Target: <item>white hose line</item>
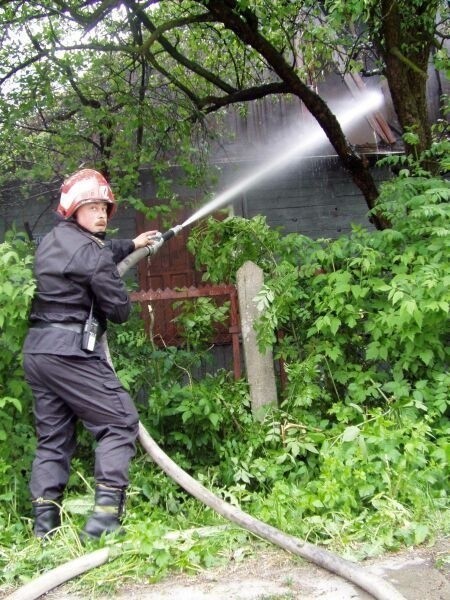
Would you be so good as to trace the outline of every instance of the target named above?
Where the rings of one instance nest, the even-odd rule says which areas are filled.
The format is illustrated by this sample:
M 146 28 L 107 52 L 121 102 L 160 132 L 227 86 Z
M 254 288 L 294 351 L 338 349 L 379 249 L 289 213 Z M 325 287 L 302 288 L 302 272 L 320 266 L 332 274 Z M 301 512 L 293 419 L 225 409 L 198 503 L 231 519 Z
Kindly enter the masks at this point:
M 108 561 L 111 554 L 116 557 L 116 552 L 112 553 L 112 547 L 107 547 L 81 556 L 57 567 L 45 573 L 26 584 L 5 598 L 4 600 L 35 600 L 46 593 L 71 579 L 92 569 L 102 565 Z
M 336 574 L 357 585 L 378 600 L 407 600 L 392 585 L 381 578 L 370 573 L 358 565 L 340 557 L 328 551 L 289 535 L 255 518 L 236 507 L 220 499 L 183 470 L 162 451 L 140 422 L 139 427 L 139 441 L 149 455 L 166 474 L 193 496 L 227 519 L 235 523 L 259 537 L 264 539 L 329 571 Z
M 55 568 L 45 573 L 18 589 L 10 595 L 4 598 L 4 600 L 35 600 L 55 588 L 80 575 L 92 569 L 100 566 L 119 557 L 126 544 L 122 543 L 113 545 L 81 556 Z M 220 525 L 218 526 L 208 526 L 197 528 L 192 528 L 180 531 L 170 531 L 163 536 L 163 539 L 173 542 L 181 541 L 191 539 L 194 535 L 198 538 L 205 538 L 219 535 L 231 527 L 228 525 Z

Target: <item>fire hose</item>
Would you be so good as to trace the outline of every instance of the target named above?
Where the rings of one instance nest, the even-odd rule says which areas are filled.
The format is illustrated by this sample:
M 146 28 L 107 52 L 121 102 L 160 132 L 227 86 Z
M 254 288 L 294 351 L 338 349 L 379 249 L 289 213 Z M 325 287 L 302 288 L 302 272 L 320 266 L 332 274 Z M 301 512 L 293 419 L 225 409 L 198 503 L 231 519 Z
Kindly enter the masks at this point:
M 377 600 L 406 600 L 404 596 L 387 581 L 369 572 L 362 567 L 331 552 L 293 536 L 285 533 L 270 525 L 259 520 L 215 495 L 177 465 L 154 441 L 143 425 L 139 422 L 139 441 L 146 452 L 161 469 L 187 492 L 225 518 L 261 538 L 281 548 L 349 581 L 368 593 Z M 9 595 L 5 600 L 34 600 L 54 588 L 81 574 L 99 566 L 120 555 L 123 544 L 118 544 L 100 549 L 72 560 L 38 577 Z M 121 277 L 142 259 L 157 252 L 166 241 L 180 232 L 183 226 L 177 226 L 155 237 L 152 245 L 135 251 L 123 260 L 118 266 Z M 109 361 L 112 365 L 106 338 L 104 338 L 105 351 Z

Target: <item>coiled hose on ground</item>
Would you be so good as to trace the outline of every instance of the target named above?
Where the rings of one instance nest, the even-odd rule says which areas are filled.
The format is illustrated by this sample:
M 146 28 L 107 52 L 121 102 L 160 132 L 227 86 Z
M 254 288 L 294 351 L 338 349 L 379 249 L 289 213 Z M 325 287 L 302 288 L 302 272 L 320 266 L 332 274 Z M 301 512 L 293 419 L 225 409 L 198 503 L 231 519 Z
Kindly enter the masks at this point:
M 217 497 L 172 461 L 155 442 L 140 422 L 139 427 L 139 441 L 147 453 L 167 475 L 197 499 L 225 518 L 263 539 L 275 545 L 355 584 L 378 600 L 407 600 L 390 583 L 377 576 L 370 573 L 357 564 L 342 558 L 326 550 L 283 532 L 255 518 L 236 507 Z M 54 588 L 81 574 L 99 566 L 120 555 L 122 544 L 117 544 L 83 555 L 56 568 L 35 579 L 8 596 L 5 600 L 34 600 Z M 146 249 L 141 249 L 134 252 L 118 265 L 119 272 L 122 276 L 149 253 Z

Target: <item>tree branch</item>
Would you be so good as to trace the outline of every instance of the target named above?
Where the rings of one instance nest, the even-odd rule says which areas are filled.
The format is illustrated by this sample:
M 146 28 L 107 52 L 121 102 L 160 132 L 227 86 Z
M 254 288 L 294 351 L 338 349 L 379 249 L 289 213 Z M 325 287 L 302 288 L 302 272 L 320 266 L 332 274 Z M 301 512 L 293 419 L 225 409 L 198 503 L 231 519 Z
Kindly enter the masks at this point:
M 38 54 L 28 59 L 11 69 L 5 76 L 0 79 L 0 87 L 4 83 L 10 78 L 22 70 L 40 60 L 46 54 L 42 52 L 38 52 Z
M 73 4 L 69 4 L 66 2 L 59 0 L 54 1 L 58 5 L 61 12 L 66 11 L 74 21 L 83 27 L 84 27 L 87 32 L 93 28 L 105 17 L 106 13 L 119 6 L 120 6 L 121 2 L 114 0 L 103 0 L 97 8 L 93 12 L 88 14 L 81 12 L 82 6 L 74 9 Z M 83 6 L 91 6 L 92 2 L 85 2 Z
M 176 49 L 164 36 L 160 35 L 158 39 L 159 42 L 166 52 L 180 64 L 187 68 L 190 71 L 197 74 L 220 89 L 227 93 L 233 93 L 236 89 L 197 63 L 190 60 L 179 52 Z M 134 0 L 127 0 L 125 2 L 134 13 L 140 20 L 144 27 L 153 33 L 157 28 L 142 9 L 136 4 Z
M 210 113 L 228 105 L 241 102 L 246 102 L 262 98 L 268 95 L 285 93 L 289 93 L 290 89 L 288 85 L 282 82 L 272 83 L 237 91 L 232 94 L 220 97 L 210 96 L 206 96 L 198 101 L 198 106 L 206 113 Z
M 190 17 L 173 19 L 168 21 L 160 26 L 155 27 L 150 36 L 144 43 L 142 47 L 143 52 L 147 51 L 155 41 L 157 41 L 164 32 L 179 27 L 195 23 L 209 22 L 213 21 L 212 17 L 209 13 L 205 13 L 200 15 L 194 15 Z

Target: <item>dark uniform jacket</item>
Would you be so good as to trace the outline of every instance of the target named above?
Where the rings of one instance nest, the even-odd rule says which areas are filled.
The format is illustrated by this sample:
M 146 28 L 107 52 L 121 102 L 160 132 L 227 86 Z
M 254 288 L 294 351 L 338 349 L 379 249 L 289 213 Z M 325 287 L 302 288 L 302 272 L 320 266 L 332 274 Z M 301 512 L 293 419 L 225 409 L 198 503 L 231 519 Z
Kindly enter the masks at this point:
M 125 322 L 129 317 L 131 306 L 129 295 L 119 274 L 116 265 L 135 249 L 132 240 L 113 240 L 105 242 L 72 221 L 62 221 L 48 234 L 43 238 L 36 252 L 34 269 L 37 282 L 37 287 L 30 314 L 31 326 L 23 348 L 24 353 L 35 354 L 43 353 L 70 356 L 103 356 L 103 349 L 100 343 L 96 345 L 94 352 L 88 352 L 81 349 L 81 334 L 71 330 L 49 327 L 41 328 L 32 325 L 46 323 L 78 323 L 82 326 L 88 317 L 92 301 L 94 302 L 94 316 L 99 320 L 101 330 L 105 330 L 107 320 L 117 323 Z

